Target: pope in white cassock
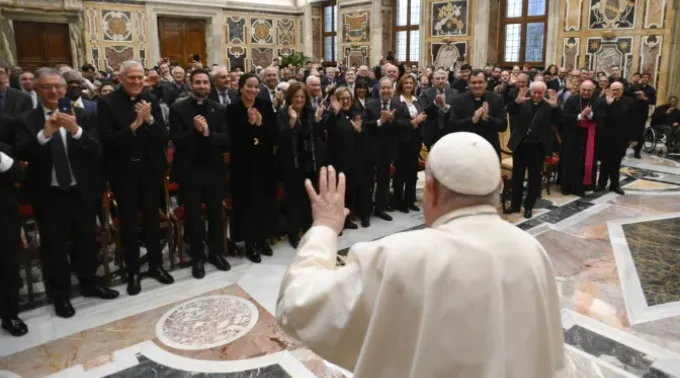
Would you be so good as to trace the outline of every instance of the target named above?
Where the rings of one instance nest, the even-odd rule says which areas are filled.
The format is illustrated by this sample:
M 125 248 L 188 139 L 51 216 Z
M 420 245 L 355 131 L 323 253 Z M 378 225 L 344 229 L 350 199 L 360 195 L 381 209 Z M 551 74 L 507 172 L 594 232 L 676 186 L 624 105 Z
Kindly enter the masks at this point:
M 350 249 L 345 267 L 336 268 L 337 238 L 348 212 L 344 207 L 345 178 L 341 173 L 339 179 L 332 167 L 321 169 L 318 195 L 309 181 L 305 183 L 312 203 L 314 224 L 301 241 L 295 259 L 283 278 L 277 304 L 277 319 L 286 332 L 302 341 L 313 351 L 329 361 L 354 372 L 355 378 L 552 378 L 564 365 L 563 337 L 557 289 L 551 262 L 541 245 L 530 235 L 502 219 L 497 213 L 501 174 L 496 151 L 486 140 L 476 134 L 461 132 L 446 135 L 432 148 L 427 161 L 424 201 L 425 222 L 429 228 L 391 235 L 376 241 L 357 243 Z

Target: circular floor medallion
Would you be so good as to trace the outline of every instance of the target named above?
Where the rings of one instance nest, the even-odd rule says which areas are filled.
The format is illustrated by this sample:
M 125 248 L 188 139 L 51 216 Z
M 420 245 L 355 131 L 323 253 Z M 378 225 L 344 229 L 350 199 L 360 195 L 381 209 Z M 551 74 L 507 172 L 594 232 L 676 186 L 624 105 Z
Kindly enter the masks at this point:
M 173 348 L 184 350 L 197 350 L 208 349 L 227 344 L 240 338 L 249 332 L 256 325 L 258 318 L 258 311 L 254 304 L 240 297 L 228 295 L 218 295 L 198 298 L 178 305 L 173 308 L 163 315 L 156 325 L 156 334 L 161 342 Z

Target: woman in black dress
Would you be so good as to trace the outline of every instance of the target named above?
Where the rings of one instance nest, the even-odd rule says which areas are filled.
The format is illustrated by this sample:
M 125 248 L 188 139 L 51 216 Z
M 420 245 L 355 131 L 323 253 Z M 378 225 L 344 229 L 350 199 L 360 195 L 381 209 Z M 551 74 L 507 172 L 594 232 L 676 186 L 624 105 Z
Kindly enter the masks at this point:
M 231 237 L 232 241 L 244 241 L 246 257 L 257 264 L 261 261 L 260 254 L 271 256 L 272 252 L 266 239 L 276 236 L 278 215 L 276 208 L 276 178 L 274 172 L 274 147 L 277 134 L 277 126 L 275 114 L 269 101 L 257 98 L 259 79 L 253 73 L 247 73 L 239 79 L 239 98 L 227 107 L 227 120 L 231 136 L 230 177 L 232 200 L 232 216 L 230 224 Z
M 285 192 L 283 203 L 286 220 L 289 243 L 296 249 L 300 240 L 299 232 L 307 230 L 312 225 L 311 207 L 309 199 L 305 191 L 304 184 L 305 179 L 310 179 L 314 184 L 317 180 L 318 163 L 315 142 L 317 138 L 315 134 L 315 113 L 309 92 L 305 85 L 301 83 L 292 83 L 288 89 L 285 100 L 286 104 L 278 113 L 278 139 L 277 160 L 281 167 Z
M 355 82 L 355 86 L 353 95 L 354 97 L 353 101 L 352 106 L 360 115 L 362 114 L 366 103 L 369 99 L 369 82 L 367 78 L 363 77 L 358 77 Z

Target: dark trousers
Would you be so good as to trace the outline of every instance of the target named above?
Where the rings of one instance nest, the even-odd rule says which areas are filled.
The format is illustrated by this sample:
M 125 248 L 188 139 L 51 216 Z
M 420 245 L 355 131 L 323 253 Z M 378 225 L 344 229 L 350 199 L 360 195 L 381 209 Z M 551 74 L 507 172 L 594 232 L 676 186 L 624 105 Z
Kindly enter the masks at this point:
M 46 193 L 46 198 L 41 199 L 41 204 L 33 206 L 40 235 L 40 244 L 39 255 L 42 267 L 43 276 L 48 296 L 54 300 L 60 300 L 69 298 L 71 287 L 71 268 L 74 270 L 82 286 L 92 285 L 96 277 L 96 270 L 99 263 L 95 237 L 96 219 L 96 201 L 86 201 L 75 186 L 70 191 L 66 192 L 53 188 Z M 71 250 L 67 252 L 67 243 L 69 234 L 73 243 Z M 71 266 L 70 268 L 67 253 L 70 257 Z
M 345 206 L 352 211 L 354 215 L 362 219 L 370 217 L 371 211 L 371 182 L 372 178 L 370 173 L 366 172 L 365 167 L 356 167 L 355 173 L 346 176 L 347 189 L 345 195 Z
M 5 318 L 14 317 L 18 314 L 19 290 L 22 284 L 18 271 L 19 269 L 18 256 L 21 251 L 20 238 L 20 218 L 16 206 L 12 207 L 0 209 L 0 318 Z
M 162 258 L 160 244 L 160 200 L 162 192 L 162 176 L 151 172 L 143 162 L 139 162 L 133 168 L 129 169 L 126 176 L 113 181 L 113 189 L 118 205 L 118 214 L 120 222 L 120 231 L 125 263 L 129 272 L 138 274 L 140 266 L 140 254 L 138 242 L 138 220 L 140 213 L 149 263 L 149 268 L 162 267 Z
M 622 159 L 626 152 L 628 146 L 622 145 L 617 145 L 613 143 L 599 145 L 600 162 L 601 162 L 598 180 L 598 186 L 605 187 L 609 179 L 611 189 L 612 188 L 619 188 L 620 171 Z
M 193 260 L 204 261 L 206 257 L 203 248 L 206 233 L 201 208 L 205 202 L 207 219 L 209 224 L 208 235 L 208 241 L 209 253 L 219 255 L 224 253 L 224 235 L 222 210 L 224 175 L 212 169 L 203 167 L 193 167 L 191 177 L 180 184 L 182 188 L 181 193 L 184 199 L 185 219 L 185 228 L 191 248 L 189 252 Z
M 640 154 L 642 148 L 644 143 L 644 133 L 646 125 L 647 117 L 645 113 L 644 118 L 637 120 L 636 123 L 634 137 L 633 141 L 637 141 L 637 145 L 633 148 L 635 153 L 636 154 Z M 625 156 L 625 150 L 624 153 Z
M 376 178 L 375 203 L 375 212 L 386 211 L 388 203 L 389 195 L 390 173 L 390 167 L 391 163 L 389 159 L 382 158 L 375 164 Z
M 542 172 L 545 156 L 541 143 L 536 141 L 531 141 L 523 140 L 513 152 L 512 187 L 511 209 L 518 211 L 520 209 L 523 195 L 523 184 L 526 170 L 528 170 L 528 182 L 527 195 L 524 202 L 524 206 L 525 210 L 532 210 L 541 192 L 541 184 Z
M 416 189 L 418 168 L 419 156 L 421 148 L 421 144 L 420 140 L 414 139 L 405 142 L 401 142 L 398 146 L 397 158 L 395 162 L 394 187 L 394 197 L 396 206 L 406 206 L 414 204 L 416 200 Z

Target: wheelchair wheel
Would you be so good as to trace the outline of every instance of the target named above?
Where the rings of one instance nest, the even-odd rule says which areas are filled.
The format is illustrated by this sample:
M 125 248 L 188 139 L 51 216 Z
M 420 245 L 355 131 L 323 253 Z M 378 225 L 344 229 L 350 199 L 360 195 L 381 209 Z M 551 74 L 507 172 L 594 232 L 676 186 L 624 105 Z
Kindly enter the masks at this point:
M 653 152 L 656 147 L 657 141 L 656 131 L 653 128 L 649 127 L 645 129 L 643 136 L 643 150 L 648 153 L 649 153 Z

